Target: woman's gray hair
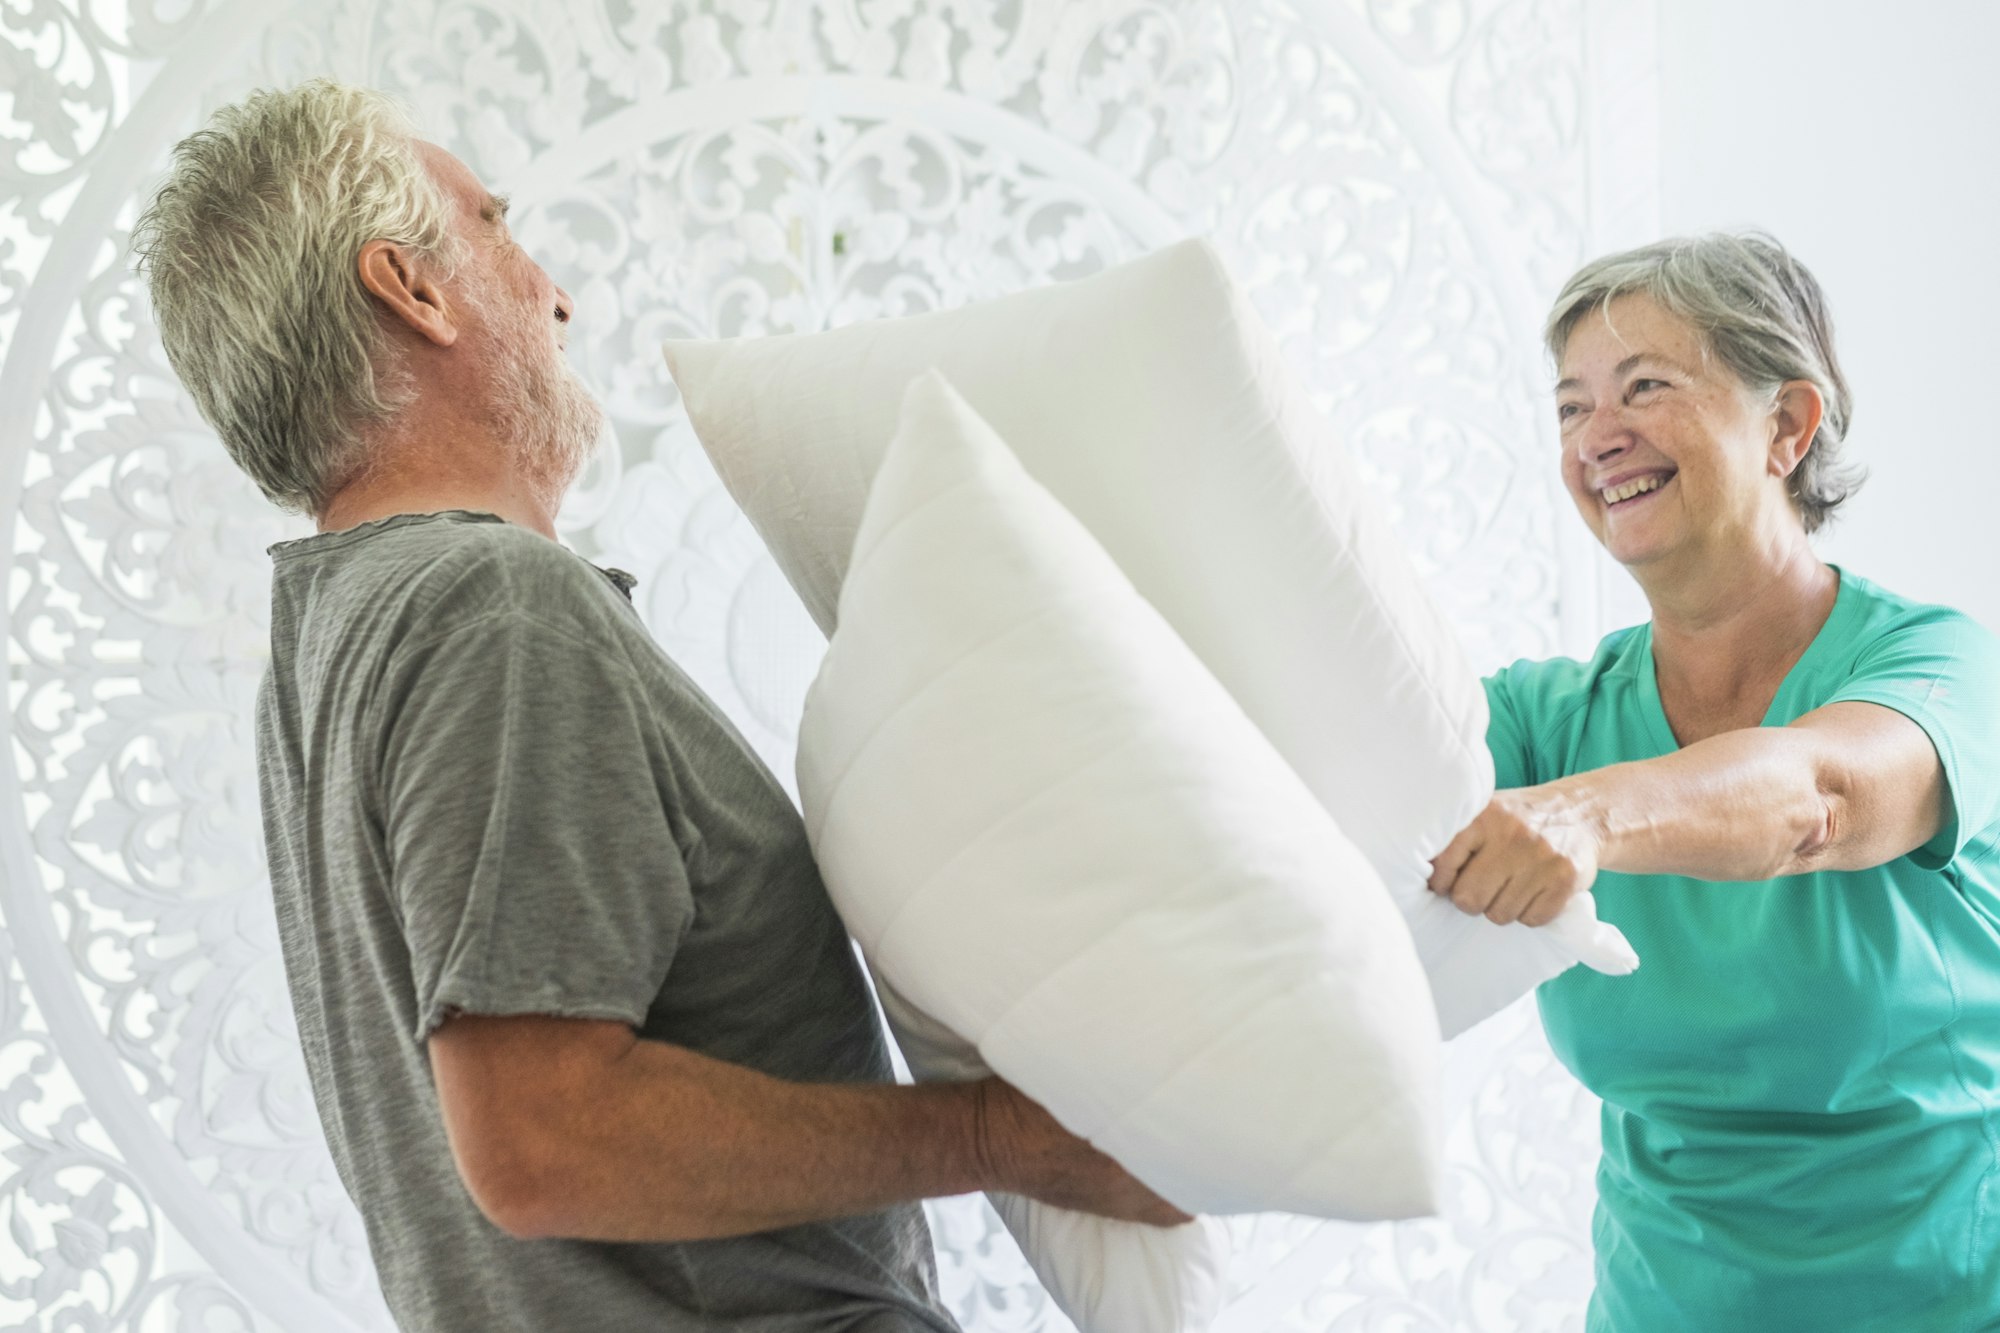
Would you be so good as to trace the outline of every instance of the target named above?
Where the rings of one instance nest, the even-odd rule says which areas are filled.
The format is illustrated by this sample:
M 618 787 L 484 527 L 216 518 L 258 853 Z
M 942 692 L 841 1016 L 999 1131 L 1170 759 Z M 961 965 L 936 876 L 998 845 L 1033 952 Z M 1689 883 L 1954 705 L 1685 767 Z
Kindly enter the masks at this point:
M 133 239 L 167 357 L 231 456 L 274 504 L 316 516 L 366 462 L 371 427 L 407 405 L 414 390 L 357 271 L 362 245 L 378 238 L 406 246 L 449 272 L 462 257 L 448 202 L 417 154 L 412 126 L 397 104 L 377 92 L 317 79 L 283 91 L 261 90 L 215 113 L 208 125 L 177 144 L 170 173 L 135 226 Z
M 1579 320 L 1627 294 L 1642 294 L 1691 325 L 1700 334 L 1705 352 L 1715 356 L 1755 393 L 1773 397 L 1784 382 L 1802 380 L 1816 385 L 1824 402 L 1822 422 L 1803 458 L 1787 480 L 1788 491 L 1808 533 L 1816 531 L 1860 486 L 1865 474 L 1840 456 L 1852 415 L 1852 397 L 1836 357 L 1831 316 L 1821 288 L 1808 269 L 1768 235 L 1756 232 L 1675 238 L 1594 260 L 1576 272 L 1557 297 L 1543 332 L 1548 350 L 1558 362 Z

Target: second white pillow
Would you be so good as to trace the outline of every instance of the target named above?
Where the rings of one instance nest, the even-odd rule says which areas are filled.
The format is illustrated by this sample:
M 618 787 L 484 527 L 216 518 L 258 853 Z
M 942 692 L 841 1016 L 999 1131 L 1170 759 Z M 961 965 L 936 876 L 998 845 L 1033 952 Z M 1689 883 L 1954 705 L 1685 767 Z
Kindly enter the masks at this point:
M 863 506 L 910 379 L 935 366 L 1012 447 L 1029 473 L 1075 516 L 1249 715 L 1358 846 L 1408 914 L 1447 1036 L 1471 1026 L 1579 959 L 1614 973 L 1637 963 L 1624 939 L 1578 898 L 1557 925 L 1537 931 L 1465 916 L 1427 891 L 1428 863 L 1493 795 L 1485 694 L 1367 484 L 1287 369 L 1277 345 L 1209 245 L 1192 240 L 1089 277 L 963 307 L 801 336 L 673 342 L 665 350 L 691 420 L 719 473 L 820 625 L 831 633 Z
M 938 375 L 914 383 L 870 496 L 840 598 L 838 628 L 807 701 L 797 765 L 808 830 L 831 894 L 872 966 L 900 998 L 976 1046 L 983 1061 L 1186 1212 L 1286 1211 L 1359 1220 L 1431 1213 L 1437 1194 L 1437 1017 L 1408 930 L 1372 867 L 1242 710 L 1076 520 L 1040 486 Z

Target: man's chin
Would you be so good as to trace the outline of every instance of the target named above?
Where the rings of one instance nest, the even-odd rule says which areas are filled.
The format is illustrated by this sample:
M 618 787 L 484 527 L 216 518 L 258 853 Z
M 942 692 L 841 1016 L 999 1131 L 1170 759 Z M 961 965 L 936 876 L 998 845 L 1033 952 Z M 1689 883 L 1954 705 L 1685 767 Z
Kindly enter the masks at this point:
M 593 410 L 587 418 L 581 417 L 572 425 L 567 425 L 551 439 L 536 468 L 538 481 L 546 493 L 558 500 L 568 492 L 593 461 L 603 452 L 604 415 L 592 402 Z

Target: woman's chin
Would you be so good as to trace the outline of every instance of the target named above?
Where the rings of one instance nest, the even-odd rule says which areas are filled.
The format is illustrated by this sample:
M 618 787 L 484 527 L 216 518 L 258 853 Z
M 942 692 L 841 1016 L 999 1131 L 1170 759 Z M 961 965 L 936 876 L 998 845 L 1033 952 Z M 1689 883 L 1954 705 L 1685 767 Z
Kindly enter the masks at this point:
M 1622 565 L 1633 568 L 1655 562 L 1670 554 L 1676 543 L 1678 524 L 1661 521 L 1675 517 L 1670 510 L 1654 511 L 1642 508 L 1629 512 L 1604 512 L 1600 514 L 1599 540 L 1609 554 Z
M 1643 533 L 1613 531 L 1602 534 L 1600 540 L 1606 551 L 1617 563 L 1636 574 L 1647 566 L 1657 563 L 1668 553 L 1667 544 Z

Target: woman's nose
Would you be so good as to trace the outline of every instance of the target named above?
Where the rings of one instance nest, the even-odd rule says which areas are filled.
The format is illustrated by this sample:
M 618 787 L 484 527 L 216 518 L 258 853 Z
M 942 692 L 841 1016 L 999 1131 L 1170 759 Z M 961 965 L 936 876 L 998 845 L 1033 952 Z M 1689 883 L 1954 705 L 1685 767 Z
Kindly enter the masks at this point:
M 1593 463 L 1614 456 L 1630 445 L 1630 432 L 1619 411 L 1615 408 L 1591 412 L 1574 434 L 1579 461 Z

